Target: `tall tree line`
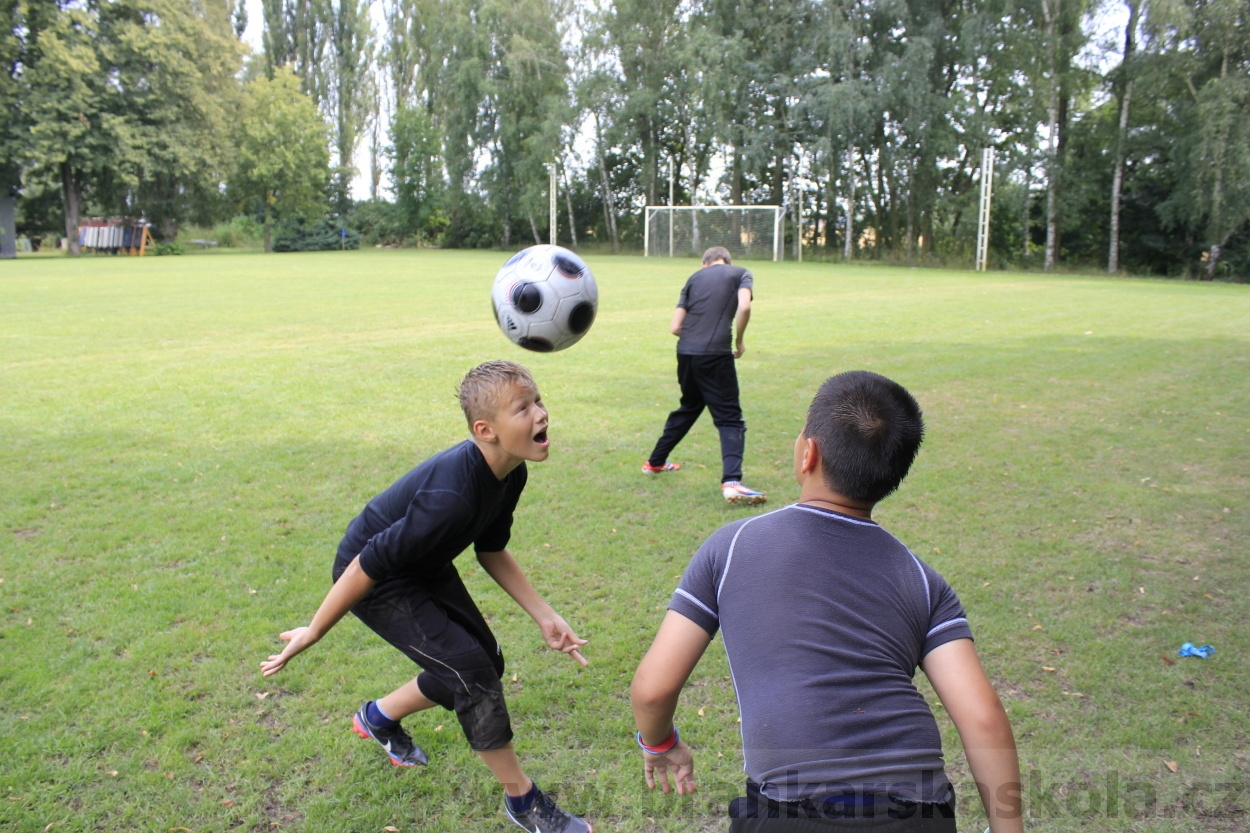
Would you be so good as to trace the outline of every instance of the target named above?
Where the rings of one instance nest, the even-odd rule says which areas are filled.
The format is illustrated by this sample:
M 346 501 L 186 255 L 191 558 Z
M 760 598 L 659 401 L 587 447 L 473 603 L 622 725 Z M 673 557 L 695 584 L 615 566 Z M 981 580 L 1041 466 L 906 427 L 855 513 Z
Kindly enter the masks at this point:
M 536 1 L 524 11 L 531 32 L 541 30 L 551 87 L 524 108 L 536 121 L 570 119 L 563 130 L 538 131 L 496 117 L 490 91 L 510 50 L 489 3 L 385 0 L 390 26 L 380 65 L 394 80 L 394 111 L 420 107 L 425 116 L 399 115 L 392 131 L 396 201 L 411 225 L 446 243 L 510 245 L 519 224 L 533 226 L 545 180 L 540 163 L 559 160 L 568 170 L 572 242 L 638 246 L 642 205 L 668 202 L 671 184 L 677 202 L 775 203 L 799 210 L 803 243 L 830 256 L 961 262 L 970 258 L 975 242 L 981 148 L 997 149 L 997 198 L 990 240 L 994 263 L 1053 269 L 1065 264 L 1206 277 L 1250 272 L 1248 236 L 1250 30 L 1243 0 L 1132 0 L 1122 5 L 1123 24 L 1109 44 L 1093 41 L 1093 26 L 1116 7 L 1087 0 L 812 0 L 586 0 L 570 7 Z M 527 171 L 514 182 L 532 195 L 520 203 L 500 175 L 507 170 Z M 503 48 L 482 52 L 477 38 Z M 473 206 L 473 220 L 456 206 Z
M 248 59 L 240 37 L 247 23 L 240 0 L 0 0 L 0 94 L 17 116 L 0 126 L 0 186 L 19 189 L 27 217 L 60 215 L 68 234 L 81 212 L 144 213 L 166 230 L 243 211 L 278 222 L 285 216 L 327 214 L 385 241 L 508 248 L 546 238 L 550 165 L 563 183 L 561 242 L 618 249 L 640 245 L 642 206 L 669 201 L 785 204 L 791 240 L 825 257 L 960 263 L 972 258 L 983 147 L 998 151 L 991 262 L 1044 269 L 1074 266 L 1205 277 L 1250 275 L 1250 31 L 1245 0 L 476 0 L 262 0 L 262 51 Z M 311 109 L 316 119 L 286 115 L 314 175 L 300 178 L 282 157 L 283 140 L 264 140 L 260 107 Z M 1095 41 L 1095 24 L 1114 13 L 1120 22 L 1115 35 Z M 286 173 L 283 187 L 264 187 L 258 170 Z M 369 199 L 352 199 L 351 182 L 366 175 Z M 370 162 L 355 170 L 362 143 Z

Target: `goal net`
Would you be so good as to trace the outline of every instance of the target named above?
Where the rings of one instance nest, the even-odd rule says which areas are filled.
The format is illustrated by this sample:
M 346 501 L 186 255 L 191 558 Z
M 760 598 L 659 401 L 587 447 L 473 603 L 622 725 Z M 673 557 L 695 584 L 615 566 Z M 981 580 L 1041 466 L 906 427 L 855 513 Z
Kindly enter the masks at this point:
M 649 257 L 679 257 L 700 256 L 711 246 L 724 246 L 734 259 L 763 259 L 780 260 L 782 256 L 782 208 L 775 205 L 731 206 L 646 206 L 644 223 L 645 255 Z

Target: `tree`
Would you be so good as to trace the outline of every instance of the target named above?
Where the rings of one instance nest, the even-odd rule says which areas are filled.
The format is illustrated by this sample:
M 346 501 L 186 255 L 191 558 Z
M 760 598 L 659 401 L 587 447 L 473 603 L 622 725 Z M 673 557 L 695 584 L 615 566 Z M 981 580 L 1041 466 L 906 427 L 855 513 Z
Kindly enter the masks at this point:
M 1117 95 L 1119 102 L 1119 115 L 1116 142 L 1116 152 L 1111 199 L 1110 235 L 1107 272 L 1113 275 L 1119 270 L 1120 225 L 1120 206 L 1122 194 L 1130 108 L 1134 80 L 1131 75 L 1130 63 L 1135 49 L 1135 34 L 1140 6 L 1139 0 L 1125 0 L 1130 14 L 1125 29 L 1125 43 L 1122 60 L 1116 81 Z
M 131 157 L 133 135 L 126 124 L 108 109 L 115 92 L 109 85 L 95 45 L 102 41 L 98 18 L 87 8 L 70 7 L 56 9 L 30 46 L 31 60 L 25 73 L 27 88 L 26 110 L 30 125 L 30 154 L 36 165 L 56 172 L 62 191 L 66 235 L 70 254 L 79 255 L 78 233 L 84 188 L 90 179 L 104 175 L 121 175 Z
M 77 254 L 77 232 L 81 212 L 88 199 L 96 210 L 150 216 L 171 234 L 177 217 L 217 201 L 225 153 L 225 109 L 232 104 L 243 47 L 233 35 L 228 0 L 204 0 L 196 5 L 170 0 L 114 0 L 58 5 L 29 4 L 26 21 L 21 114 L 28 125 L 22 157 L 27 160 L 32 177 L 51 172 L 60 183 L 70 252 Z
M 1159 209 L 1168 223 L 1190 228 L 1206 240 L 1201 275 L 1209 281 L 1216 276 L 1229 238 L 1250 219 L 1250 15 L 1243 0 L 1197 0 L 1183 6 L 1163 6 L 1150 27 L 1171 46 L 1164 57 L 1172 73 L 1184 82 L 1182 97 L 1174 103 L 1183 130 L 1174 156 L 1179 170 L 1178 185 Z
M 527 219 L 536 244 L 541 242 L 536 218 L 548 214 L 548 165 L 554 163 L 562 151 L 563 127 L 570 115 L 567 79 L 568 69 L 557 27 L 559 6 L 551 0 L 496 0 L 481 7 L 492 45 L 484 89 L 487 139 L 492 161 L 484 173 L 485 185 L 498 214 L 507 225 L 514 219 Z
M 26 27 L 25 5 L 19 0 L 0 0 L 0 99 L 7 114 L 0 126 L 0 198 L 10 197 L 20 184 L 21 160 L 25 152 L 24 134 L 28 127 L 21 95 L 21 77 L 27 43 L 22 34 Z
M 333 186 L 335 210 L 344 215 L 350 206 L 350 185 L 355 172 L 353 160 L 360 135 L 370 114 L 372 99 L 374 38 L 369 16 L 369 0 L 338 0 L 332 9 L 329 27 L 331 48 L 328 62 L 325 108 L 331 118 L 336 158 Z
M 124 110 L 127 122 L 136 125 L 136 186 L 100 202 L 103 208 L 121 213 L 142 213 L 157 224 L 165 236 L 172 237 L 180 220 L 213 221 L 220 216 L 223 206 L 219 188 L 225 180 L 230 156 L 228 114 L 237 107 L 240 90 L 237 78 L 245 48 L 234 34 L 229 0 L 206 0 L 193 4 L 171 0 L 145 0 L 133 4 L 132 13 L 114 22 L 116 46 L 111 50 L 116 79 L 127 91 Z
M 251 81 L 246 87 L 235 136 L 238 160 L 229 185 L 231 195 L 241 207 L 255 206 L 263 213 L 266 253 L 272 249 L 272 222 L 277 218 L 324 214 L 326 189 L 329 177 L 329 159 L 327 130 L 311 98 L 301 91 L 299 80 L 289 67 L 275 69 L 272 78 L 262 76 Z
M 333 15 L 330 0 L 262 0 L 263 22 L 263 44 L 266 72 L 271 78 L 280 68 L 290 65 L 301 82 L 301 87 L 319 107 L 326 96 L 326 49 L 331 40 L 330 28 Z
M 1045 30 L 1045 41 L 1047 50 L 1046 73 L 1047 94 L 1046 235 L 1044 269 L 1050 272 L 1061 257 L 1060 238 L 1062 228 L 1062 191 L 1065 175 L 1067 135 L 1071 113 L 1071 105 L 1076 83 L 1073 59 L 1083 46 L 1085 35 L 1079 23 L 1086 12 L 1086 0 L 1040 0 Z
M 432 63 L 437 42 L 436 33 L 442 10 L 440 0 L 382 0 L 386 26 L 380 61 L 389 69 L 390 89 L 393 94 L 392 111 L 408 106 L 423 106 L 433 116 L 435 111 Z
M 678 86 L 683 75 L 679 65 L 682 48 L 689 35 L 689 21 L 681 14 L 681 0 L 618 0 L 599 18 L 594 37 L 616 68 L 612 74 L 617 80 L 617 108 L 606 125 L 609 143 L 636 150 L 640 165 L 637 175 L 638 187 L 648 205 L 660 201 L 662 161 L 672 158 L 682 139 L 682 126 L 676 111 L 676 104 L 693 91 Z
M 279 67 L 290 65 L 301 82 L 301 87 L 314 101 L 331 127 L 335 160 L 333 179 L 333 202 L 335 211 L 342 215 L 350 209 L 350 185 L 355 173 L 354 154 L 371 112 L 374 93 L 372 89 L 375 40 L 369 12 L 371 0 L 262 0 L 264 19 L 263 38 L 267 73 L 271 78 Z
M 390 168 L 396 196 L 396 207 L 407 224 L 410 233 L 428 238 L 437 236 L 447 223 L 442 208 L 445 186 L 442 172 L 439 138 L 431 116 L 424 107 L 402 107 L 393 116 L 390 130 L 391 140 L 389 151 L 391 162 Z

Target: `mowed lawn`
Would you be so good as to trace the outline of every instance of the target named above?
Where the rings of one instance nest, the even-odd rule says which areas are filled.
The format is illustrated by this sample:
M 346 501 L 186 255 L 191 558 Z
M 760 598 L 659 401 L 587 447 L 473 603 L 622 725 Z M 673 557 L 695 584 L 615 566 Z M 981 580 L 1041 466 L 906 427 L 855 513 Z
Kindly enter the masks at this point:
M 533 369 L 551 413 L 552 458 L 532 468 L 510 545 L 536 585 L 589 642 L 587 670 L 544 647 L 529 620 L 466 555 L 457 563 L 500 638 L 509 664 L 504 682 L 522 758 L 534 779 L 602 831 L 724 830 L 724 806 L 742 785 L 736 708 L 720 643 L 715 643 L 684 694 L 677 721 L 696 752 L 700 792 L 680 799 L 645 790 L 628 707 L 627 685 L 691 553 L 721 523 L 793 501 L 792 444 L 816 385 L 839 370 L 869 368 L 906 384 L 923 405 L 929 433 L 911 475 L 875 516 L 951 581 L 967 607 L 983 661 L 1004 700 L 1019 738 L 1031 831 L 1244 831 L 1250 741 L 1250 285 L 756 262 L 756 302 L 740 369 L 748 431 L 747 482 L 771 494 L 762 510 L 729 510 L 719 498 L 717 436 L 706 416 L 676 453 L 682 472 L 648 479 L 638 471 L 677 395 L 669 315 L 692 261 L 589 257 L 601 290 L 600 318 L 583 342 L 558 355 L 528 354 L 504 340 L 490 318 L 489 286 L 505 252 L 369 251 L 347 253 L 19 260 L 0 264 L 0 830 L 506 831 L 499 791 L 468 748 L 453 714 L 428 712 L 406 723 L 433 760 L 425 770 L 400 770 L 349 730 L 353 710 L 412 676 L 408 663 L 351 617 L 277 676 L 262 680 L 257 669 L 283 630 L 306 623 L 328 587 L 331 561 L 344 527 L 369 498 L 414 464 L 467 436 L 454 394 L 462 373 L 484 359 L 518 359 Z M 939 709 L 966 832 L 986 826 L 955 735 Z M 1210 660 L 1176 657 L 1185 641 L 1216 646 Z

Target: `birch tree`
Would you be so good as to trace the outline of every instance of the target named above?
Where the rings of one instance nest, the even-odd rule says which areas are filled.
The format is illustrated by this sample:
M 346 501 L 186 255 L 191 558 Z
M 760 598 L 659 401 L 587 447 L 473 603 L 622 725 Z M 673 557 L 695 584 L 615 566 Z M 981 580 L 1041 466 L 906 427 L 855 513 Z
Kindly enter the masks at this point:
M 1139 0 L 1125 0 L 1129 14 L 1125 29 L 1125 42 L 1122 61 L 1115 82 L 1119 103 L 1114 170 L 1111 197 L 1110 235 L 1107 272 L 1113 275 L 1119 271 L 1120 225 L 1120 206 L 1123 186 L 1130 108 L 1134 82 L 1131 65 L 1135 49 L 1135 34 L 1140 6 Z

